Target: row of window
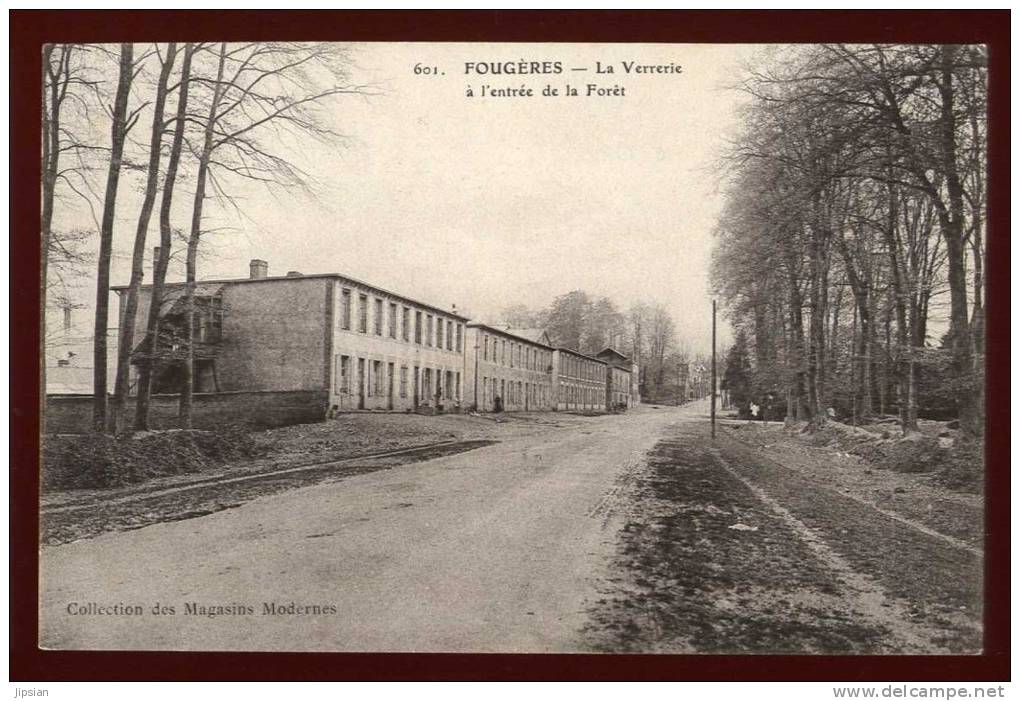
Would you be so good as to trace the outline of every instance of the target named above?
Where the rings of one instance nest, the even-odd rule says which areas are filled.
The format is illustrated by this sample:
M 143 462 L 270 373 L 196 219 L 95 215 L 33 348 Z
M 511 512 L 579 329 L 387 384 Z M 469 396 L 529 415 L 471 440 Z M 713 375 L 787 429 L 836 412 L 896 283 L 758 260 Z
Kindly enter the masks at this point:
M 484 407 L 493 407 L 498 396 L 504 408 L 509 409 L 523 408 L 528 409 L 536 409 L 546 406 L 548 401 L 548 387 L 540 384 L 520 381 L 508 381 L 506 379 L 483 377 L 481 381 L 481 395 L 478 399 Z
M 462 353 L 463 347 L 463 325 L 458 322 L 392 302 L 387 303 L 381 298 L 371 297 L 360 292 L 357 296 L 357 332 L 370 333 L 369 321 L 371 316 L 371 334 L 410 342 L 412 338 L 416 344 Z M 351 289 L 342 288 L 341 293 L 339 321 L 341 329 L 351 330 L 354 310 L 354 295 Z
M 605 391 L 595 387 L 587 387 L 561 383 L 559 389 L 559 402 L 564 404 L 571 405 L 603 406 L 605 403 Z
M 551 367 L 551 352 L 538 348 L 496 337 L 489 334 L 483 334 L 482 351 L 484 361 L 511 367 L 515 367 L 542 372 L 549 372 Z
M 606 366 L 599 362 L 561 353 L 560 369 L 559 371 L 561 375 L 570 376 L 588 380 L 605 381 L 605 376 Z
M 457 371 L 415 366 L 413 370 L 407 365 L 397 367 L 395 363 L 354 357 L 347 355 L 338 355 L 336 360 L 335 389 L 338 394 L 355 395 L 362 399 L 366 397 L 393 397 L 395 393 L 401 398 L 415 397 L 419 401 L 451 399 L 459 400 L 461 396 L 461 373 Z

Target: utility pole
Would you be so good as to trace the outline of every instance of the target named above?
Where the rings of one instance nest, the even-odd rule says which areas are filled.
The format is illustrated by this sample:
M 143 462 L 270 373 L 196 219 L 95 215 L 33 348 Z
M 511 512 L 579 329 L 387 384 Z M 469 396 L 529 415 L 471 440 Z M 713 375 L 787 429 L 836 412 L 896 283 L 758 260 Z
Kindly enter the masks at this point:
M 675 402 L 675 406 L 679 406 L 681 402 L 681 367 L 682 363 L 678 360 L 677 367 L 677 378 L 676 385 Z
M 712 306 L 712 352 L 711 375 L 711 434 L 713 440 L 716 436 L 716 399 L 715 395 L 716 381 L 716 300 L 713 299 Z

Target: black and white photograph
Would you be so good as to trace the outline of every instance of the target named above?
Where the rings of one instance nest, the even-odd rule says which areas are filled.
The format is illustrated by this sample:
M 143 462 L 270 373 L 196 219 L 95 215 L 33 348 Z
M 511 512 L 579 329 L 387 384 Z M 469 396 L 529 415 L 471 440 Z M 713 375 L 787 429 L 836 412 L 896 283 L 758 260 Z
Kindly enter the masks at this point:
M 656 654 L 661 655 L 980 655 L 985 651 L 986 323 L 989 236 L 988 197 L 988 47 L 979 43 L 676 43 L 192 41 L 45 44 L 42 48 L 41 207 L 42 275 L 38 647 L 60 651 Z

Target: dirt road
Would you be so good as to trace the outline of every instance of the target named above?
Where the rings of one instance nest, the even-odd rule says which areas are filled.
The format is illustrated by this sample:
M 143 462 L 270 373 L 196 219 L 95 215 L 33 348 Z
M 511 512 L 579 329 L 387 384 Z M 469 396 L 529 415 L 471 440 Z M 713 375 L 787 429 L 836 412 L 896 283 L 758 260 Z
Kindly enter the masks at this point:
M 457 455 L 286 492 L 203 517 L 155 525 L 42 550 L 41 641 L 44 647 L 106 649 L 451 651 L 560 651 L 585 649 L 581 634 L 597 583 L 607 577 L 619 526 L 614 508 L 644 455 L 679 416 L 675 410 L 643 410 L 620 416 L 600 417 L 565 431 L 517 439 Z M 285 613 L 266 613 L 266 604 L 273 604 Z
M 794 434 L 766 438 L 758 429 L 722 427 L 716 440 L 710 438 L 703 405 L 681 409 L 641 407 L 621 416 L 575 417 L 465 452 L 386 468 L 363 466 L 327 483 L 285 482 L 276 493 L 213 485 L 175 494 L 184 518 L 42 549 L 41 644 L 61 649 L 502 652 L 607 652 L 905 654 L 974 653 L 981 648 L 981 544 L 940 531 L 942 519 L 917 520 L 920 496 L 910 511 L 846 488 L 852 483 L 821 450 L 793 459 Z M 211 490 L 231 503 L 202 517 L 188 517 Z M 895 482 L 899 491 L 922 485 L 925 475 Z M 873 486 L 885 483 L 861 465 L 859 478 Z

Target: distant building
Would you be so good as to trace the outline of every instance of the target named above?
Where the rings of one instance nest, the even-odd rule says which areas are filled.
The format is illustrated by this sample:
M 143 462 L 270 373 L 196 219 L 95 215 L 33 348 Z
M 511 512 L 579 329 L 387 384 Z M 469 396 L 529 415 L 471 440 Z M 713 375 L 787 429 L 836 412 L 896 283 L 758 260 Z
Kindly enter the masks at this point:
M 42 356 L 45 373 L 45 394 L 64 395 L 91 395 L 93 391 L 94 375 L 94 317 L 81 308 L 69 304 L 47 310 L 44 350 Z M 111 328 L 107 335 L 108 392 L 112 392 L 116 372 L 118 333 L 117 328 Z
M 555 408 L 561 410 L 602 411 L 607 410 L 606 389 L 608 365 L 605 361 L 565 348 L 557 348 L 553 354 L 553 383 L 555 395 Z
M 503 329 L 479 323 L 468 323 L 465 362 L 465 400 L 478 411 L 494 411 L 497 406 L 497 398 L 501 409 L 508 411 L 547 411 L 553 408 L 553 348 L 545 331 L 534 329 Z
M 626 409 L 633 405 L 633 370 L 635 366 L 628 357 L 611 347 L 608 347 L 595 356 L 606 362 L 608 367 L 606 386 L 606 405 L 609 410 Z

